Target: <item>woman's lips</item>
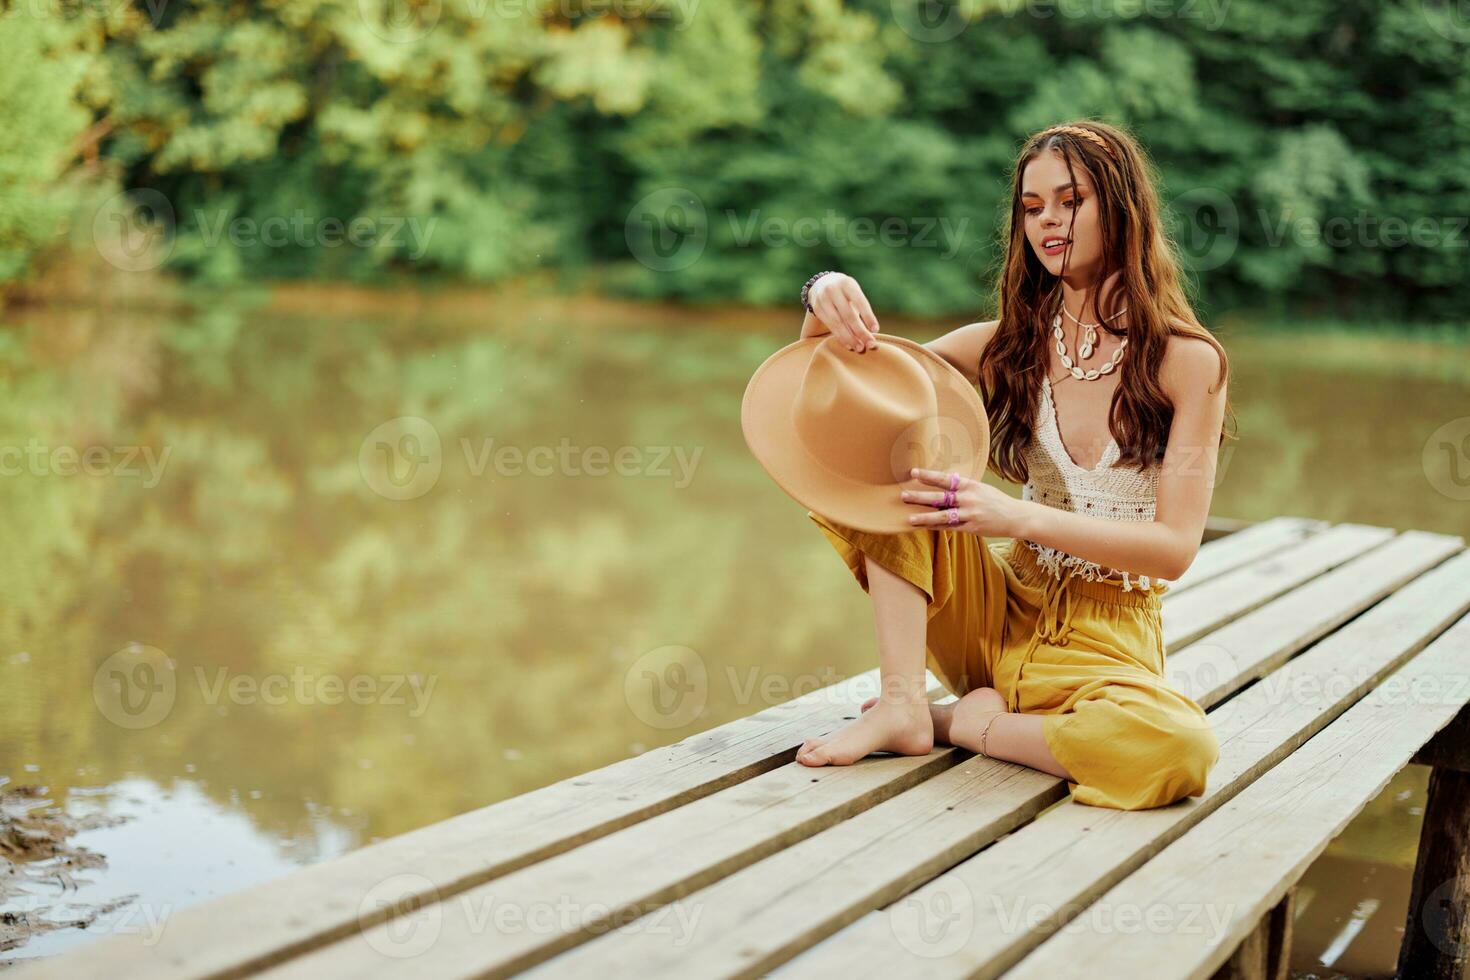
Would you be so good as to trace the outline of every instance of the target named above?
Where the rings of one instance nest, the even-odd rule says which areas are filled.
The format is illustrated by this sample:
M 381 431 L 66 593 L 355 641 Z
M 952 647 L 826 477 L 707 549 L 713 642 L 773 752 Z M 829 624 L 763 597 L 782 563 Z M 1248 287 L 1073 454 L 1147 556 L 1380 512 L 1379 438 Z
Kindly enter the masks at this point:
M 1044 253 L 1049 256 L 1054 256 L 1059 255 L 1071 244 L 1070 241 L 1060 240 L 1042 248 Z

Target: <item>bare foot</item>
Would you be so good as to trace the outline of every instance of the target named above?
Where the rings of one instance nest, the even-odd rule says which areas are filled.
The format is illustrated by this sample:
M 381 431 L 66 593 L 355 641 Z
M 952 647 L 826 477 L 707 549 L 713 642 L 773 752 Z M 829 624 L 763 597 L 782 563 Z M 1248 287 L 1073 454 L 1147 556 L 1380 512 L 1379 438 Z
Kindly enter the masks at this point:
M 1006 699 L 994 688 L 985 687 L 974 689 L 956 701 L 944 704 L 929 704 L 933 736 L 936 742 L 967 747 L 976 744 L 986 721 L 994 713 L 1007 711 Z M 875 697 L 867 700 L 861 706 L 861 712 L 868 712 L 879 700 Z M 961 742 L 953 741 L 956 736 Z
M 807 740 L 798 751 L 796 760 L 806 766 L 848 765 L 876 751 L 885 751 L 905 755 L 926 755 L 933 749 L 934 735 L 927 702 L 919 701 L 898 703 L 887 701 L 872 707 L 865 705 L 861 716 L 834 734 Z
M 930 702 L 928 705 L 933 733 L 934 742 L 949 744 L 949 734 L 955 702 L 941 705 Z M 860 712 L 868 712 L 878 701 L 878 697 L 871 697 L 861 705 Z

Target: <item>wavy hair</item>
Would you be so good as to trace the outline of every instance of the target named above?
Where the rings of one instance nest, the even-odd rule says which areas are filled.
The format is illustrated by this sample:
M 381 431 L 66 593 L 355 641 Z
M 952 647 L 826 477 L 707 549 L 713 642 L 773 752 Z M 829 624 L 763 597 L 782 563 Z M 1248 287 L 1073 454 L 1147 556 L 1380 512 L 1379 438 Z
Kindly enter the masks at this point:
M 1129 339 L 1129 347 L 1119 364 L 1120 379 L 1112 398 L 1108 426 L 1121 451 L 1117 465 L 1142 469 L 1163 457 L 1174 412 L 1159 382 L 1159 368 L 1170 335 L 1201 338 L 1216 348 L 1221 358 L 1220 384 L 1228 380 L 1229 366 L 1223 346 L 1199 323 L 1183 290 L 1175 247 L 1163 227 L 1155 171 L 1138 143 L 1120 127 L 1089 120 L 1049 127 L 1026 139 L 1013 171 L 1011 208 L 1004 232 L 1005 256 L 997 287 L 999 327 L 980 359 L 979 378 L 991 429 L 991 467 L 1008 480 L 1021 483 L 1029 479 L 1023 451 L 1034 433 L 1037 392 L 1047 369 L 1051 319 L 1061 308 L 1061 279 L 1045 269 L 1027 241 L 1021 191 L 1025 167 L 1044 152 L 1060 153 L 1075 184 L 1079 168 L 1093 180 L 1103 248 L 1098 285 L 1119 271 L 1118 282 L 1099 313 L 1100 330 Z M 1106 319 L 1126 307 L 1128 321 L 1121 329 Z

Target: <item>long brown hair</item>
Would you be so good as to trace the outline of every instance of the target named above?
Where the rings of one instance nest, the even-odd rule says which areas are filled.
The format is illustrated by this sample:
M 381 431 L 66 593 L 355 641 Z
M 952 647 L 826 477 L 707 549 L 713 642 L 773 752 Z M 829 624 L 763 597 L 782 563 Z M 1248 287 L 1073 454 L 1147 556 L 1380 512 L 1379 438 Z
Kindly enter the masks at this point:
M 1142 468 L 1162 458 L 1174 412 L 1159 382 L 1159 368 L 1170 335 L 1197 337 L 1213 345 L 1221 356 L 1220 384 L 1228 379 L 1229 370 L 1224 347 L 1198 321 L 1183 291 L 1175 249 L 1162 224 L 1154 169 L 1137 142 L 1121 128 L 1091 120 L 1050 127 L 1031 136 L 1023 146 L 1012 176 L 1012 201 L 1006 229 L 1004 266 L 997 284 L 999 327 L 980 359 L 979 376 L 991 428 L 991 467 L 1008 480 L 1024 482 L 1029 478 L 1022 451 L 1033 436 L 1037 393 L 1049 364 L 1050 318 L 1060 309 L 1061 281 L 1044 267 L 1027 241 L 1021 191 L 1025 167 L 1044 152 L 1057 151 L 1066 163 L 1071 182 L 1080 168 L 1093 180 L 1103 246 L 1099 285 L 1118 270 L 1118 281 L 1098 314 L 1104 331 L 1127 338 L 1130 345 L 1119 365 L 1120 379 L 1112 399 L 1108 425 L 1121 450 L 1118 464 Z M 1126 307 L 1128 323 L 1120 329 L 1106 319 Z

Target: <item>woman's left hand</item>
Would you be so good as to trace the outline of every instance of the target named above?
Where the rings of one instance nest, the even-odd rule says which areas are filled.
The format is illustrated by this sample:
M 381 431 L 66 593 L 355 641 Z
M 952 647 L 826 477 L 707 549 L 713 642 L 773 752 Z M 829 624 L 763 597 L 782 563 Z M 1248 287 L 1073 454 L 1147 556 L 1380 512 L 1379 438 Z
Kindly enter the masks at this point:
M 915 478 L 936 488 L 931 491 L 902 491 L 902 498 L 905 502 L 926 507 L 927 511 L 910 516 L 910 524 L 919 527 L 932 527 L 962 531 L 988 536 L 1014 537 L 1021 502 L 998 489 L 976 480 L 960 476 L 952 507 L 958 511 L 959 523 L 950 523 L 948 508 L 939 507 L 953 482 L 952 473 L 915 468 L 911 472 Z

